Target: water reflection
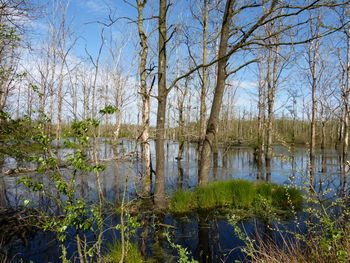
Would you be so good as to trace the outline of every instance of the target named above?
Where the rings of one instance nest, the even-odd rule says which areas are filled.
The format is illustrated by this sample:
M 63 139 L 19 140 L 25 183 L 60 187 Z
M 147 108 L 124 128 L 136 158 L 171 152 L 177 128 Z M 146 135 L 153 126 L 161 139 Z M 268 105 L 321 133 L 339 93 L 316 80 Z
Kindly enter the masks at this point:
M 233 234 L 233 227 L 228 224 L 226 219 L 213 216 L 198 217 L 194 216 L 179 220 L 170 216 L 159 216 L 155 218 L 146 213 L 142 217 L 142 227 L 139 234 L 139 240 L 140 250 L 143 256 L 155 258 L 159 262 L 171 262 L 176 260 L 175 256 L 177 252 L 170 247 L 163 235 L 165 225 L 171 225 L 175 227 L 174 234 L 174 242 L 187 248 L 195 258 L 201 262 L 230 262 L 244 257 L 237 247 L 244 244 Z M 210 176 L 210 181 L 217 181 L 241 178 L 251 180 L 264 180 L 282 184 L 301 184 L 308 182 L 309 164 L 308 150 L 304 148 L 288 149 L 284 147 L 275 146 L 271 159 L 267 160 L 262 152 L 256 152 L 253 148 L 245 147 L 219 148 L 212 160 L 212 170 Z M 100 182 L 103 195 L 107 201 L 114 203 L 120 199 L 123 193 L 123 186 L 127 180 L 127 191 L 132 199 L 135 193 L 141 193 L 142 173 L 141 163 L 138 157 L 140 149 L 133 141 L 123 141 L 121 145 L 114 146 L 106 139 L 98 144 L 98 157 L 106 165 L 106 169 L 100 175 Z M 169 193 L 181 189 L 191 189 L 197 186 L 198 158 L 197 144 L 185 144 L 180 158 L 176 158 L 179 154 L 179 146 L 176 142 L 168 141 L 166 145 L 166 157 L 165 164 L 166 170 L 165 187 Z M 335 150 L 327 150 L 323 149 L 315 152 L 314 164 L 316 184 L 316 190 L 321 193 L 331 188 L 344 194 L 348 192 L 347 179 L 348 173 L 345 159 Z M 44 208 L 54 210 L 54 204 L 45 199 L 43 195 L 27 191 L 22 185 L 16 184 L 18 178 L 14 176 L 2 176 L 0 178 L 0 207 L 10 206 L 16 207 L 23 203 L 23 199 L 30 199 L 39 204 Z M 19 252 L 35 262 L 58 262 L 59 252 L 55 238 L 40 232 L 30 243 L 29 248 L 14 250 L 14 254 Z M 78 172 L 75 176 L 77 188 L 77 196 L 93 203 L 98 199 L 98 194 L 95 175 Z M 244 229 L 249 232 L 257 233 L 261 241 L 276 238 L 270 227 L 263 222 L 252 221 L 244 223 Z M 25 174 L 33 177 L 35 181 L 43 183 L 48 189 L 54 189 L 48 173 L 39 175 L 35 173 Z M 2 164 L 2 171 L 16 168 L 19 162 L 8 157 Z M 75 150 L 61 148 L 57 155 L 63 160 Z M 154 143 L 150 142 L 152 163 L 155 164 Z M 106 232 L 106 240 L 118 239 L 115 232 L 109 236 Z M 71 171 L 63 168 L 62 172 L 66 177 L 71 177 Z M 31 163 L 22 162 L 23 167 L 34 167 Z M 85 152 L 87 156 L 93 157 L 91 152 Z M 111 225 L 115 226 L 118 222 L 113 221 Z M 73 246 L 70 253 L 74 253 Z
M 5 181 L 3 177 L 0 177 L 0 209 L 6 208 L 7 206 L 7 196 L 6 192 Z
M 251 180 L 264 180 L 280 184 L 290 183 L 299 184 L 308 183 L 308 152 L 306 148 L 295 148 L 291 150 L 277 145 L 273 150 L 272 159 L 264 158 L 264 154 L 249 147 L 241 147 L 221 148 L 213 155 L 210 181 L 218 181 L 239 178 Z M 102 141 L 97 148 L 99 149 L 98 158 L 102 160 L 102 164 L 106 165 L 106 170 L 100 174 L 100 181 L 102 194 L 107 201 L 114 202 L 122 195 L 122 186 L 127 179 L 129 193 L 141 192 L 142 166 L 137 153 L 141 149 L 131 141 L 123 141 L 119 146 L 114 146 L 108 141 Z M 198 160 L 197 144 L 185 144 L 181 161 L 178 157 L 179 146 L 176 142 L 168 141 L 166 145 L 165 176 L 165 187 L 169 193 L 178 189 L 191 189 L 197 186 Z M 346 194 L 348 186 L 347 179 L 348 169 L 341 155 L 335 150 L 324 150 L 315 152 L 314 168 L 315 172 L 316 190 L 321 192 L 330 187 Z M 17 206 L 24 197 L 33 198 L 37 201 L 43 201 L 41 197 L 27 191 L 20 185 L 16 185 L 17 177 L 1 175 L 0 180 L 0 199 L 1 203 L 8 201 L 10 206 Z M 98 190 L 96 186 L 96 178 L 94 174 L 76 173 L 76 180 L 78 195 L 91 202 L 98 200 Z M 36 173 L 25 174 L 33 177 L 37 182 L 41 182 L 50 187 L 49 172 L 43 176 Z M 2 165 L 2 171 L 16 168 L 18 161 L 7 157 Z M 60 149 L 58 155 L 63 160 L 73 153 L 74 149 Z M 152 163 L 155 164 L 154 143 L 150 142 Z M 33 167 L 35 164 L 22 162 L 25 167 Z M 69 169 L 62 169 L 63 174 L 70 176 Z M 91 153 L 87 152 L 86 155 L 92 158 Z
M 210 230 L 210 226 L 207 219 L 202 217 L 200 217 L 198 221 L 198 241 L 197 256 L 199 260 L 200 263 L 211 263 L 212 261 L 212 257 L 209 232 Z

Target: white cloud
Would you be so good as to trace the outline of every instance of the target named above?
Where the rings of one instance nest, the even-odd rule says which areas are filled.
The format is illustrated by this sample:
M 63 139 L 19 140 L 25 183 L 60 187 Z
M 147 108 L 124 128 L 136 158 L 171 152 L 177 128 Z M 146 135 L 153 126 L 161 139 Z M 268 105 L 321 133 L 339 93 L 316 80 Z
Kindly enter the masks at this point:
M 100 15 L 105 14 L 109 12 L 109 8 L 107 7 L 111 6 L 110 3 L 111 5 L 110 1 L 101 1 L 89 0 L 87 1 L 79 1 L 79 4 L 81 7 L 85 7 L 88 11 L 94 14 Z

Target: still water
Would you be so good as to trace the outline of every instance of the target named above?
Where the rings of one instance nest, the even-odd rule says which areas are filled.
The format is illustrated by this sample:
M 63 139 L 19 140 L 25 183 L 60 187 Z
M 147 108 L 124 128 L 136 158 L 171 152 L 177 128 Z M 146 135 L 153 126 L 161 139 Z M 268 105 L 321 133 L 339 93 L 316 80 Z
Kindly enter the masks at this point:
M 138 231 L 137 242 L 143 255 L 154 258 L 157 262 L 176 262 L 175 252 L 161 234 L 165 229 L 155 229 L 156 222 L 162 225 L 170 225 L 173 236 L 172 241 L 187 248 L 193 257 L 201 262 L 233 262 L 238 259 L 244 261 L 244 256 L 238 248 L 244 244 L 234 233 L 233 228 L 224 217 L 216 216 L 214 210 L 212 215 L 201 216 L 195 215 L 179 218 L 168 215 L 161 216 L 156 218 L 148 215 L 143 215 L 142 221 L 144 225 Z M 271 161 L 271 174 L 267 175 L 263 167 L 259 167 L 253 148 L 236 146 L 228 148 L 220 147 L 216 158 L 212 159 L 211 181 L 219 181 L 233 179 L 264 180 L 268 178 L 272 183 L 301 185 L 308 181 L 308 152 L 306 148 L 295 148 L 291 149 L 281 146 L 273 147 L 273 157 Z M 114 203 L 121 198 L 126 180 L 127 184 L 128 198 L 133 198 L 141 189 L 142 169 L 139 157 L 139 148 L 131 141 L 124 141 L 116 148 L 106 140 L 99 142 L 99 157 L 107 169 L 101 173 L 101 185 L 103 193 L 107 201 Z M 175 160 L 178 153 L 178 142 L 167 141 L 165 145 L 165 187 L 168 195 L 179 189 L 191 189 L 197 186 L 197 171 L 198 153 L 196 144 L 187 144 L 181 161 Z M 2 250 L 7 250 L 9 262 L 19 262 L 21 258 L 25 262 L 60 262 L 60 249 L 54 236 L 50 233 L 36 232 L 26 238 L 28 242 L 14 238 L 7 244 L 2 243 Z M 341 185 L 341 164 L 338 150 L 321 150 L 317 152 L 315 164 L 317 190 L 338 189 Z M 0 176 L 0 207 L 18 207 L 23 204 L 23 199 L 30 199 L 32 203 L 44 208 L 50 209 L 50 203 L 39 194 L 31 193 L 22 186 L 17 184 L 18 176 Z M 93 204 L 98 198 L 95 176 L 91 174 L 78 174 L 76 178 L 77 194 Z M 276 234 L 268 231 L 264 223 L 255 218 L 243 223 L 244 230 L 253 235 L 271 236 Z M 112 242 L 119 239 L 119 234 L 115 227 L 119 221 L 118 216 L 109 216 L 105 223 L 106 230 L 104 236 L 105 243 Z M 33 167 L 34 164 L 17 161 L 8 157 L 2 165 L 2 172 L 19 167 Z M 79 262 L 76 253 L 75 241 L 68 238 L 66 244 L 68 248 L 68 256 L 75 262 Z M 43 174 L 34 173 L 20 175 L 31 176 L 36 180 L 50 187 L 50 179 Z M 69 149 L 61 149 L 56 155 L 63 160 L 75 150 Z M 152 162 L 155 165 L 154 154 L 154 142 L 151 142 Z M 63 168 L 63 172 L 69 176 L 69 170 Z M 289 227 L 293 227 L 293 223 L 289 221 Z M 121 160 L 115 161 L 115 157 Z

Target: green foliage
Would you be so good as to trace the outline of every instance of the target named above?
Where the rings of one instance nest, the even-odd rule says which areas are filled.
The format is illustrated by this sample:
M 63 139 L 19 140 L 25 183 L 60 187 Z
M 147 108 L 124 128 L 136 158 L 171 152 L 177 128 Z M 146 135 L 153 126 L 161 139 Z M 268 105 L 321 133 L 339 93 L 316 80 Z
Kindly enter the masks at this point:
M 31 84 L 29 84 L 29 88 L 30 88 L 37 94 L 38 94 L 39 97 L 43 97 L 44 95 L 44 94 L 40 92 L 40 88 L 38 86 Z
M 240 239 L 244 241 L 245 246 L 240 250 L 250 257 L 252 262 L 317 262 L 321 263 L 336 262 L 344 263 L 350 261 L 350 223 L 349 219 L 350 213 L 349 207 L 346 199 L 342 198 L 336 198 L 336 192 L 332 198 L 332 202 L 329 202 L 330 194 L 330 189 L 325 192 L 317 193 L 314 191 L 306 191 L 302 197 L 299 190 L 264 183 L 257 186 L 257 198 L 255 202 L 256 208 L 260 207 L 261 214 L 266 218 L 271 218 L 276 211 L 272 208 L 294 210 L 303 207 L 303 214 L 302 221 L 295 215 L 295 226 L 303 225 L 307 227 L 307 234 L 305 234 L 305 229 L 297 230 L 282 230 L 277 226 L 272 226 L 270 223 L 268 228 L 276 232 L 282 237 L 287 233 L 296 237 L 291 244 L 289 240 L 284 240 L 287 248 L 281 246 L 272 239 L 264 240 L 257 235 L 257 240 L 253 239 L 238 226 L 238 218 L 234 215 L 229 218 L 229 222 L 234 226 L 234 232 Z
M 117 108 L 110 105 L 107 106 L 103 109 L 100 110 L 100 113 L 104 115 L 108 114 L 112 114 L 118 111 L 118 109 Z
M 181 263 L 198 263 L 198 261 L 192 258 L 191 254 L 187 250 L 187 249 L 178 244 L 176 244 L 171 240 L 170 235 L 168 232 L 165 232 L 164 234 L 167 239 L 167 240 L 172 248 L 176 249 L 179 255 L 179 259 L 178 262 Z
M 29 157 L 30 161 L 36 163 L 38 173 L 43 174 L 49 178 L 50 186 L 45 185 L 41 182 L 36 182 L 35 178 L 29 177 L 21 177 L 17 183 L 25 185 L 31 192 L 39 192 L 46 198 L 50 200 L 52 204 L 57 206 L 57 210 L 62 213 L 58 215 L 47 214 L 46 211 L 36 211 L 43 216 L 31 222 L 44 231 L 51 231 L 57 234 L 57 238 L 61 243 L 62 254 L 61 258 L 63 262 L 69 262 L 66 258 L 66 249 L 63 243 L 66 240 L 67 232 L 70 228 L 74 228 L 78 232 L 87 230 L 102 233 L 103 221 L 101 203 L 93 205 L 86 203 L 84 199 L 76 194 L 76 188 L 75 175 L 79 172 L 89 172 L 97 173 L 102 171 L 106 168 L 99 164 L 89 164 L 84 153 L 89 147 L 89 139 L 86 135 L 89 129 L 97 127 L 98 122 L 93 120 L 88 120 L 80 122 L 74 123 L 72 129 L 75 140 L 71 141 L 68 140 L 64 143 L 69 145 L 74 144 L 77 149 L 67 157 L 67 165 L 72 166 L 72 173 L 69 175 L 63 175 L 58 165 L 59 161 L 53 153 L 52 146 L 53 137 L 46 132 L 44 122 L 37 122 L 34 127 L 35 133 L 31 138 L 35 143 L 39 144 L 43 152 L 39 155 L 34 154 Z M 100 252 L 101 234 L 98 234 L 94 244 L 85 250 L 85 257 L 92 259 Z M 33 203 L 26 198 L 23 202 L 25 206 L 29 206 Z
M 310 257 L 317 257 L 325 259 L 325 262 L 331 262 L 336 260 L 336 262 L 349 262 L 350 258 L 350 223 L 349 219 L 350 215 L 350 211 L 347 199 L 339 198 L 335 199 L 332 203 L 326 205 L 324 201 L 325 195 L 320 195 L 311 191 L 307 199 L 308 205 L 304 211 L 311 216 L 305 220 L 305 223 L 308 227 L 309 235 L 308 239 L 302 236 L 298 236 L 310 249 Z
M 73 122 L 71 125 L 70 129 L 64 134 L 68 137 L 71 137 L 79 140 L 78 141 L 77 143 L 71 140 L 66 140 L 64 141 L 64 145 L 71 148 L 78 147 L 80 146 L 81 148 L 88 147 L 90 142 L 89 132 L 93 129 L 97 128 L 99 126 L 100 122 L 97 120 L 92 119 L 88 119 L 86 120 Z
M 0 112 L 0 118 L 3 118 L 3 122 L 0 126 L 0 159 L 6 156 L 10 156 L 16 159 L 20 164 L 23 160 L 27 161 L 31 161 L 30 157 L 34 152 L 37 156 L 39 154 L 43 154 L 43 149 L 41 144 L 34 139 L 39 136 L 40 131 L 36 127 L 36 123 L 32 122 L 28 116 L 24 116 L 23 118 L 19 119 L 12 119 L 11 115 L 5 112 Z
M 273 184 L 266 183 L 258 184 L 256 188 L 257 194 L 264 198 L 269 204 L 277 208 L 282 209 L 293 209 L 298 210 L 302 208 L 303 202 L 303 197 L 300 191 L 294 188 L 288 188 Z
M 20 37 L 18 36 L 17 31 L 15 26 L 10 26 L 6 24 L 0 24 L 0 39 L 2 42 L 9 43 L 12 45 L 16 45 L 16 43 L 20 41 Z
M 116 227 L 116 229 L 123 231 L 126 235 L 128 240 L 136 235 L 137 228 L 140 228 L 141 226 L 140 222 L 139 222 L 137 217 L 130 216 L 127 212 L 125 220 L 126 221 L 125 225 L 119 224 Z
M 295 210 L 299 210 L 302 208 L 303 202 L 303 197 L 300 191 L 294 188 L 285 188 L 278 186 L 277 186 L 273 192 L 272 190 L 272 204 L 276 207 L 280 208 L 281 209 L 286 209 L 286 208 Z

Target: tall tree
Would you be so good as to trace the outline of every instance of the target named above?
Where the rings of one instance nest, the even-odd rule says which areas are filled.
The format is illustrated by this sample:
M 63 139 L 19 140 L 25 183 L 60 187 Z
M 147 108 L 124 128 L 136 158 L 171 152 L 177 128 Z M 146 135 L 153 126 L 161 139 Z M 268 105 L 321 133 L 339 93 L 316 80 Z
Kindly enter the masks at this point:
M 167 29 L 166 20 L 168 7 L 167 0 L 160 0 L 159 8 L 158 29 L 158 93 L 157 97 L 158 105 L 157 112 L 156 135 L 156 173 L 155 188 L 154 199 L 156 207 L 161 208 L 165 208 L 164 176 L 164 162 L 165 164 L 164 155 L 164 138 L 165 134 L 166 112 L 167 98 L 168 92 L 166 84 L 166 71 L 167 63 L 166 44 L 168 40 L 167 37 Z
M 317 15 L 316 19 L 311 19 L 310 26 L 310 35 L 312 39 L 307 47 L 307 56 L 308 68 L 310 73 L 309 77 L 309 81 L 311 88 L 311 104 L 312 102 L 311 111 L 311 116 L 310 139 L 309 162 L 310 184 L 310 188 L 314 191 L 315 183 L 315 158 L 316 136 L 317 108 L 317 88 L 319 75 L 318 72 L 318 64 L 320 53 L 319 55 L 320 38 L 319 40 L 321 22 L 320 17 L 320 13 L 317 9 Z M 310 17 L 312 13 L 310 10 Z
M 68 42 L 70 37 L 72 36 L 72 31 L 69 26 L 69 23 L 67 23 L 67 11 L 69 3 L 64 0 L 57 0 L 57 9 L 53 11 L 59 14 L 57 34 L 54 39 L 56 41 L 55 46 L 57 48 L 57 52 L 59 60 L 59 68 L 57 84 L 57 119 L 56 134 L 56 138 L 61 138 L 62 120 L 62 116 L 64 97 L 65 93 L 64 86 L 65 85 L 64 80 L 67 74 L 64 70 L 68 71 L 67 64 L 67 59 L 71 51 L 75 44 L 76 39 L 70 43 Z M 55 23 L 57 21 L 53 21 L 53 26 L 56 26 Z
M 200 97 L 200 145 L 202 146 L 205 138 L 206 126 L 206 110 L 207 112 L 206 102 L 209 78 L 209 68 L 203 66 L 202 71 L 202 79 Z M 208 62 L 208 30 L 209 12 L 209 8 L 210 0 L 203 0 L 203 16 L 202 39 L 202 50 L 203 48 L 202 55 L 202 61 L 205 66 Z
M 211 152 L 211 148 L 214 142 L 217 131 L 219 116 L 222 100 L 223 95 L 225 88 L 226 70 L 225 70 L 229 56 L 227 54 L 228 43 L 230 36 L 230 28 L 232 24 L 232 18 L 234 13 L 233 9 L 235 1 L 231 0 L 227 0 L 224 13 L 222 25 L 220 36 L 221 37 L 220 41 L 218 57 L 221 58 L 218 63 L 216 84 L 212 106 L 205 138 L 201 151 L 199 172 L 198 179 L 199 184 L 208 184 L 209 180 L 210 163 Z
M 281 72 L 280 63 L 280 47 L 277 45 L 280 41 L 280 34 L 278 33 L 281 29 L 281 20 L 276 20 L 269 23 L 268 22 L 265 28 L 268 44 L 267 53 L 268 51 L 267 64 L 266 80 L 267 88 L 267 104 L 266 135 L 266 152 L 265 156 L 266 170 L 266 181 L 271 181 L 271 163 L 272 155 L 273 131 L 274 109 L 275 99 L 278 82 L 279 77 Z
M 143 186 L 143 191 L 146 196 L 150 194 L 151 188 L 151 157 L 149 139 L 149 131 L 150 109 L 150 93 L 147 87 L 147 76 L 148 76 L 146 67 L 147 63 L 148 51 L 148 39 L 143 27 L 144 18 L 143 15 L 143 11 L 148 0 L 136 0 L 137 5 L 138 17 L 137 22 L 140 41 L 141 49 L 139 53 L 140 59 L 139 66 L 140 88 L 140 94 L 142 101 L 142 115 L 141 146 L 141 150 L 143 166 L 144 175 Z
M 219 119 L 219 113 L 222 101 L 222 95 L 225 88 L 225 81 L 226 77 L 253 62 L 253 60 L 241 64 L 234 70 L 230 72 L 225 72 L 228 59 L 239 51 L 246 50 L 257 45 L 274 49 L 278 46 L 287 45 L 293 45 L 305 43 L 309 43 L 313 38 L 302 37 L 298 40 L 292 41 L 286 41 L 279 43 L 265 43 L 269 38 L 287 31 L 298 28 L 301 25 L 308 23 L 308 18 L 300 15 L 306 11 L 311 10 L 316 10 L 322 7 L 326 7 L 332 10 L 337 6 L 341 6 L 348 2 L 336 2 L 338 3 L 319 1 L 307 1 L 301 2 L 297 5 L 291 5 L 285 2 L 276 0 L 264 1 L 263 3 L 251 2 L 240 2 L 227 0 L 220 34 L 220 42 L 217 60 L 218 60 L 217 76 L 213 102 L 206 132 L 206 136 L 201 153 L 201 164 L 199 171 L 198 179 L 200 184 L 204 184 L 208 183 L 210 168 L 210 160 L 212 148 L 217 130 Z M 260 29 L 265 25 L 282 19 L 283 26 L 271 36 L 262 35 Z M 324 29 L 322 35 L 329 34 L 338 30 L 340 28 Z M 245 18 L 249 17 L 251 20 L 241 20 L 242 11 L 246 15 Z M 238 25 L 233 27 L 232 18 L 237 18 L 235 22 Z M 241 63 L 239 59 L 232 62 Z M 244 11 L 249 10 L 248 15 Z M 292 19 L 298 17 L 298 19 Z

